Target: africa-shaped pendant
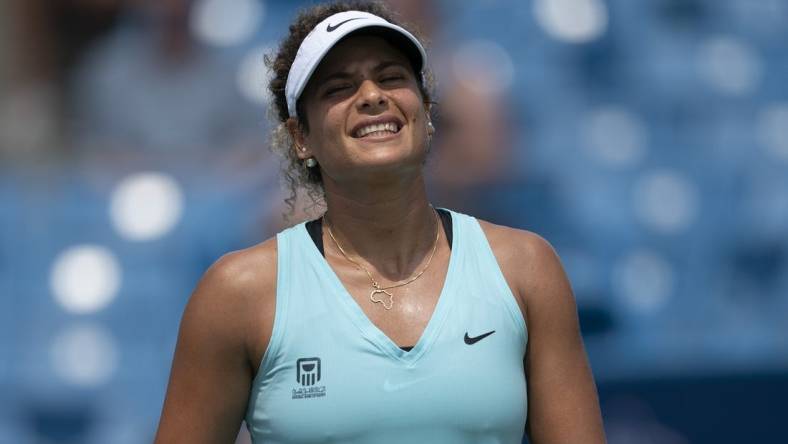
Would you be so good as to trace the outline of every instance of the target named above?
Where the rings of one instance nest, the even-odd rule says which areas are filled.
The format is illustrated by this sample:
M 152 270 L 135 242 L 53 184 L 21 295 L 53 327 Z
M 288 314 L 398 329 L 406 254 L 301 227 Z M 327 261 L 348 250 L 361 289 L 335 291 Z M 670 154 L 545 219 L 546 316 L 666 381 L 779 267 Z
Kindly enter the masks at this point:
M 377 303 L 382 303 L 385 309 L 390 310 L 393 306 L 393 294 L 389 292 L 384 289 L 374 289 L 370 294 L 370 298 L 372 302 Z M 377 293 L 384 294 L 388 296 L 388 306 L 385 300 L 376 298 Z

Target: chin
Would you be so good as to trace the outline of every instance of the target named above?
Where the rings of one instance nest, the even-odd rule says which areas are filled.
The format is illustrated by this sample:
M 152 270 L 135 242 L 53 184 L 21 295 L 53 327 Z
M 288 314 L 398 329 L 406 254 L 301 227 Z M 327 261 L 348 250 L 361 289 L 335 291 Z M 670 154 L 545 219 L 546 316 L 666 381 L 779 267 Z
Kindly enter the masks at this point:
M 393 149 L 389 150 L 382 150 L 371 155 L 365 155 L 359 156 L 355 167 L 356 171 L 361 172 L 365 176 L 373 175 L 380 180 L 390 180 L 391 177 L 398 178 L 418 172 L 422 169 L 426 155 L 426 151 L 416 151 L 416 150 L 404 152 L 400 149 Z
M 365 150 L 359 155 L 358 160 L 371 167 L 393 168 L 402 167 L 406 167 L 410 165 L 418 165 L 422 164 L 426 156 L 426 150 L 422 148 L 397 146 L 389 146 L 371 150 Z

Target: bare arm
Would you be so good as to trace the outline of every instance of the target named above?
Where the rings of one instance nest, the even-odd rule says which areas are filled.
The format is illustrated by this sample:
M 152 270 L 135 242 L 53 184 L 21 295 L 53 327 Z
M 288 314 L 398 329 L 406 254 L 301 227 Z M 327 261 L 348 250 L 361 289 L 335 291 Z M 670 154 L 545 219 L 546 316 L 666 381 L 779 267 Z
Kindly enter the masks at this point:
M 167 392 L 155 441 L 156 444 L 184 443 L 233 443 L 238 433 L 246 408 L 256 364 L 253 357 L 259 355 L 254 351 L 262 336 L 266 346 L 273 317 L 273 307 L 266 304 L 272 300 L 275 292 L 276 255 L 274 246 L 270 241 L 252 249 L 226 255 L 208 270 L 190 299 L 183 314 Z
M 596 388 L 580 334 L 576 304 L 568 279 L 554 250 L 544 239 L 530 234 L 527 239 L 530 261 L 525 262 L 529 279 L 522 284 L 522 294 L 526 301 L 529 342 L 525 359 L 525 367 L 529 391 L 529 417 L 527 430 L 528 436 L 533 444 L 573 443 L 606 443 Z
M 576 305 L 572 290 L 559 259 L 547 241 L 529 232 L 483 223 L 484 228 L 507 280 L 518 297 L 518 303 L 525 316 L 529 335 L 526 355 L 524 359 L 528 391 L 528 416 L 526 431 L 531 444 L 554 444 L 575 443 L 594 444 L 606 442 L 596 388 L 580 334 Z

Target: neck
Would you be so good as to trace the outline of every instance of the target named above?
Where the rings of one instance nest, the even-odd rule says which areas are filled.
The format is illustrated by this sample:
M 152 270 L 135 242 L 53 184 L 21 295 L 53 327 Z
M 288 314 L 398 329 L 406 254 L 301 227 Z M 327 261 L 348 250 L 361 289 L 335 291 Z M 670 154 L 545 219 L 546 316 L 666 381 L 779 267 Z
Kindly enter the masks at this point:
M 427 198 L 423 177 L 399 186 L 376 186 L 362 185 L 343 187 L 326 184 L 327 222 L 337 241 L 347 254 L 365 266 L 369 265 L 389 281 L 399 281 L 412 275 L 431 252 L 435 243 L 436 229 L 440 229 L 438 219 Z M 329 237 L 326 244 L 331 244 L 333 255 L 342 255 Z

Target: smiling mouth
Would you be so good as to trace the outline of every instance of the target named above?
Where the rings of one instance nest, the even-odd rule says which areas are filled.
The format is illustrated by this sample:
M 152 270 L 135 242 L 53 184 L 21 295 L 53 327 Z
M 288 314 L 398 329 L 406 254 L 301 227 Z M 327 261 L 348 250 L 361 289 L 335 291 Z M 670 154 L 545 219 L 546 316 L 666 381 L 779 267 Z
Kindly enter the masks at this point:
M 353 135 L 354 138 L 373 138 L 391 136 L 389 135 L 397 134 L 401 129 L 400 125 L 394 122 L 389 122 L 385 123 L 373 124 L 364 126 L 355 131 Z

